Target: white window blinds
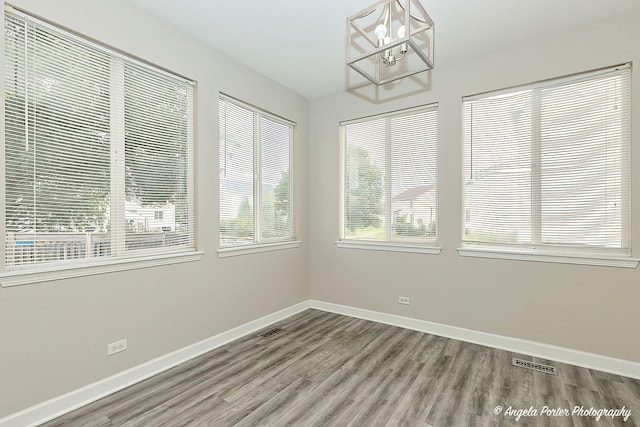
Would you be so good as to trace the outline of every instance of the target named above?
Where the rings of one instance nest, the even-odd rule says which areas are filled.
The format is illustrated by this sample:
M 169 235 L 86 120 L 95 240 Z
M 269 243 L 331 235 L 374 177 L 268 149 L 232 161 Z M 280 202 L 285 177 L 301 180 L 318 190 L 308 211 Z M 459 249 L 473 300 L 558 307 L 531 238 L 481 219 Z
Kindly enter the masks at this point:
M 21 268 L 35 264 L 54 264 L 194 250 L 193 131 L 193 84 L 167 73 L 142 64 L 20 13 L 6 11 L 5 16 L 5 225 L 6 269 Z
M 360 240 L 418 242 L 436 242 L 437 206 L 437 161 L 438 119 L 437 104 L 349 122 L 341 124 L 344 162 L 342 168 L 344 186 L 343 191 L 342 238 Z
M 499 245 L 517 247 L 577 250 L 614 251 L 629 254 L 629 161 L 630 139 L 630 66 L 626 65 L 499 92 L 464 98 L 464 226 L 463 239 L 466 245 Z
M 271 242 L 290 241 L 294 239 L 291 167 L 293 140 L 293 123 L 221 94 L 219 101 L 220 145 L 220 244 L 221 248 Z

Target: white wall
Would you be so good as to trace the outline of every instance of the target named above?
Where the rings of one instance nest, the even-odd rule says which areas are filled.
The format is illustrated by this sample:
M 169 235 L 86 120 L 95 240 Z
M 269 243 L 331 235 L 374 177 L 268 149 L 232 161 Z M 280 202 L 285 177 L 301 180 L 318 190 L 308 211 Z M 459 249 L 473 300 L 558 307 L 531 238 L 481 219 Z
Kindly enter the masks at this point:
M 417 92 L 405 83 L 391 89 L 363 88 L 311 100 L 311 218 L 311 295 L 313 299 L 393 314 L 510 337 L 519 338 L 640 362 L 640 343 L 635 330 L 640 321 L 640 268 L 630 269 L 471 258 L 462 258 L 457 252 L 461 237 L 462 116 L 461 96 L 474 94 L 631 61 L 640 62 L 640 14 L 549 37 L 534 44 L 519 46 L 484 57 L 474 57 L 460 63 L 436 64 L 424 89 Z M 439 101 L 439 235 L 443 251 L 439 256 L 336 248 L 334 241 L 338 238 L 339 121 Z M 640 73 L 633 70 L 633 100 L 632 183 L 640 183 Z M 640 185 L 632 185 L 633 255 L 640 258 Z M 411 297 L 411 306 L 397 305 L 398 295 Z
M 145 269 L 0 289 L 0 419 L 4 416 L 117 373 L 309 298 L 308 280 L 308 101 L 255 72 L 212 50 L 122 0 L 105 0 L 85 2 L 70 0 L 14 0 L 14 5 L 102 42 L 198 81 L 197 186 L 198 248 L 206 253 L 200 262 Z M 219 90 L 297 122 L 295 138 L 295 172 L 299 238 L 304 242 L 301 248 L 222 259 L 217 257 L 218 237 L 218 94 Z M 127 337 L 129 350 L 112 357 L 106 357 L 106 344 Z

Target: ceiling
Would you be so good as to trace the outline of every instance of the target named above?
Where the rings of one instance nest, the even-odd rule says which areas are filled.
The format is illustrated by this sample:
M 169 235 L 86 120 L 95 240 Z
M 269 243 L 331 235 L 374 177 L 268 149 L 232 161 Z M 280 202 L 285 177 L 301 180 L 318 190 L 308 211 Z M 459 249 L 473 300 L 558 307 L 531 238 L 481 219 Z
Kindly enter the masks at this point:
M 345 61 L 345 42 L 346 18 L 373 4 L 373 0 L 129 0 L 195 37 L 307 98 L 313 98 L 344 90 L 347 82 L 363 80 L 356 75 L 347 77 Z M 640 11 L 640 0 L 422 0 L 421 2 L 435 23 L 435 66 L 516 44 L 542 37 L 574 27 L 589 25 L 614 16 Z

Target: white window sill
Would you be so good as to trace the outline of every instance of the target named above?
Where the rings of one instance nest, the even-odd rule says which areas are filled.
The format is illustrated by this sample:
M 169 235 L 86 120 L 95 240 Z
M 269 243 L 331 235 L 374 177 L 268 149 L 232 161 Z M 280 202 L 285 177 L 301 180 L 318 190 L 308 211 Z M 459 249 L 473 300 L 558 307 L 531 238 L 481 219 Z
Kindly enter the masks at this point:
M 288 241 L 284 242 L 265 243 L 248 245 L 220 248 L 217 255 L 221 258 L 245 255 L 287 249 L 297 248 L 301 246 L 302 241 Z
M 42 266 L 19 270 L 12 270 L 0 272 L 0 286 L 5 287 L 14 286 L 93 275 L 172 264 L 197 261 L 201 259 L 204 253 L 200 251 L 191 251 L 193 252 L 174 253 L 131 258 L 107 259 L 90 263 L 76 263 L 72 265 Z
M 442 249 L 438 247 L 421 246 L 416 244 L 409 244 L 397 242 L 388 242 L 348 240 L 341 240 L 334 242 L 338 248 L 358 249 L 365 250 L 374 250 L 396 252 L 418 253 L 425 254 L 439 255 Z
M 626 268 L 636 268 L 640 260 L 626 256 L 621 255 L 617 256 L 612 255 L 582 254 L 545 251 L 523 250 L 509 250 L 494 248 L 463 247 L 458 249 L 459 256 L 499 259 L 541 262 L 571 264 L 599 266 Z

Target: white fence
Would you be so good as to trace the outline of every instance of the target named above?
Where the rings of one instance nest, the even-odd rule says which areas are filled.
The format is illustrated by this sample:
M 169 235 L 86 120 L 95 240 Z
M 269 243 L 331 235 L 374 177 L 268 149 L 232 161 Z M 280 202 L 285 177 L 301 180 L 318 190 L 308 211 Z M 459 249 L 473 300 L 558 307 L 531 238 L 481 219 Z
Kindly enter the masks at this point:
M 103 232 L 88 232 L 84 233 L 7 233 L 6 248 L 6 266 L 11 266 L 43 263 L 57 261 L 109 256 L 111 255 L 111 238 L 109 233 Z M 125 244 L 126 250 L 156 248 L 176 245 L 182 236 L 174 232 L 170 233 L 152 232 L 127 233 Z

